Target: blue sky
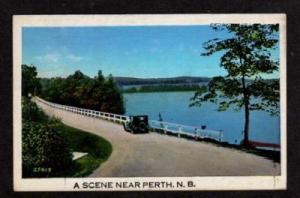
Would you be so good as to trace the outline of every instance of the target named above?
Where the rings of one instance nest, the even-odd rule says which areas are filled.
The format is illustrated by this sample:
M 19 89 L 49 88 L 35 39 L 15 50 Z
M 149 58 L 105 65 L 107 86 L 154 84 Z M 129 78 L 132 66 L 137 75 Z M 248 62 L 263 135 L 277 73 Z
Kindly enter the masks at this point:
M 204 50 L 201 45 L 207 41 L 214 38 L 227 38 L 229 35 L 223 32 L 216 32 L 206 25 L 201 26 L 147 26 L 91 27 L 29 27 L 23 28 L 22 37 L 22 63 L 36 66 L 40 77 L 68 76 L 78 69 L 92 77 L 96 75 L 98 70 L 102 70 L 105 75 L 137 77 L 145 78 L 152 77 L 196 76 L 205 76 L 209 77 L 227 74 L 219 65 L 220 53 L 207 57 L 199 56 Z M 277 49 L 273 54 L 276 59 L 278 59 L 279 52 Z M 278 77 L 278 73 L 271 76 Z

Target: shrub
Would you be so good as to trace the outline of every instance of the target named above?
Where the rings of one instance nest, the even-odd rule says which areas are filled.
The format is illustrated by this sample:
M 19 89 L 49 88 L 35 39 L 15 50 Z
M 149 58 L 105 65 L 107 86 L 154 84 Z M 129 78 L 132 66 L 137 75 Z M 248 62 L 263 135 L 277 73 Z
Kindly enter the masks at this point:
M 63 136 L 54 128 L 58 121 L 56 119 L 48 118 L 41 109 L 38 108 L 37 105 L 26 98 L 22 98 L 22 162 L 23 177 L 45 177 L 56 176 L 72 167 L 72 154 Z
M 44 123 L 48 121 L 48 118 L 46 114 L 39 108 L 38 107 L 35 103 L 31 102 L 30 99 L 26 98 L 27 97 L 22 97 L 22 120 L 36 122 L 42 122 Z
M 72 155 L 66 143 L 61 135 L 51 126 L 32 122 L 23 122 L 22 145 L 22 150 L 23 172 L 23 177 L 48 176 L 54 176 L 67 169 L 72 166 Z

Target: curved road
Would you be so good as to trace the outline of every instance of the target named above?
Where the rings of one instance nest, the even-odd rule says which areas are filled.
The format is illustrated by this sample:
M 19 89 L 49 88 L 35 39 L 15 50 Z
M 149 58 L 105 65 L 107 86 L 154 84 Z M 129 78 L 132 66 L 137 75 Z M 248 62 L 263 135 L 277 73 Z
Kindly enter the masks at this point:
M 122 126 L 114 123 L 96 118 L 89 117 L 53 108 L 37 101 L 36 102 L 48 115 L 60 118 L 62 122 L 73 127 L 94 133 L 105 138 L 112 143 L 113 151 L 109 159 L 91 174 L 90 177 L 125 177 L 138 176 L 142 177 L 161 176 L 239 176 L 262 175 L 280 175 L 280 165 L 262 157 L 232 149 L 220 147 L 207 143 L 193 141 L 154 133 L 135 135 L 128 133 L 123 130 Z

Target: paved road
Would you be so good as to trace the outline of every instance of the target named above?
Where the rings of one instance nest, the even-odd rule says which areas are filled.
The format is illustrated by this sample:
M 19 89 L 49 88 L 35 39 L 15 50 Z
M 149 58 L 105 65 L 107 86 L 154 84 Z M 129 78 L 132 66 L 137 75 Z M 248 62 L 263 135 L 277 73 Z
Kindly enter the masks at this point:
M 48 115 L 60 118 L 66 124 L 96 134 L 105 138 L 112 143 L 113 151 L 109 159 L 91 174 L 90 177 L 108 177 L 153 176 L 238 176 L 261 175 L 276 175 L 280 174 L 280 164 L 273 162 L 262 157 L 227 148 L 220 147 L 207 143 L 198 142 L 191 140 L 152 133 L 147 134 L 135 135 L 123 131 L 123 126 L 106 121 L 52 108 L 42 103 L 36 102 Z

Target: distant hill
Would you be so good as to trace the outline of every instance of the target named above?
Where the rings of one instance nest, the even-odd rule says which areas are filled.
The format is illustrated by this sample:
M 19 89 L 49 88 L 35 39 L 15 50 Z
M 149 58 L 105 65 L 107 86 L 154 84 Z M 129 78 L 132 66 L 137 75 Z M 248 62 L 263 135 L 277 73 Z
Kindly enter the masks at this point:
M 184 76 L 180 76 L 180 77 L 160 78 L 144 78 L 124 77 L 114 77 L 114 79 L 119 86 L 134 85 L 138 85 L 157 84 L 187 84 L 202 83 L 209 82 L 210 78 L 206 77 L 196 77 Z

